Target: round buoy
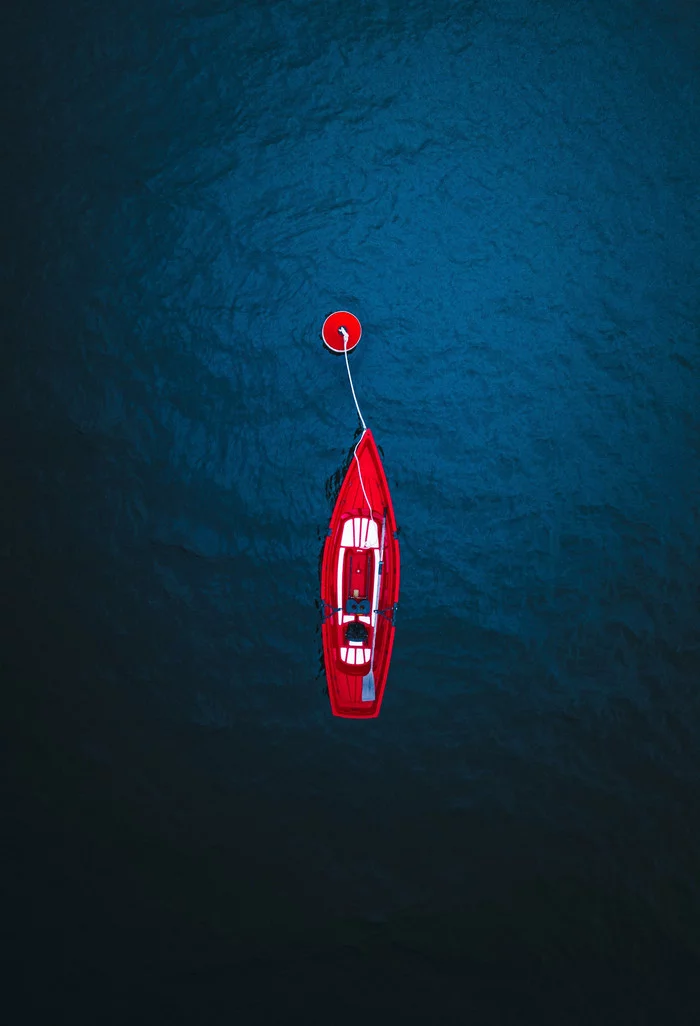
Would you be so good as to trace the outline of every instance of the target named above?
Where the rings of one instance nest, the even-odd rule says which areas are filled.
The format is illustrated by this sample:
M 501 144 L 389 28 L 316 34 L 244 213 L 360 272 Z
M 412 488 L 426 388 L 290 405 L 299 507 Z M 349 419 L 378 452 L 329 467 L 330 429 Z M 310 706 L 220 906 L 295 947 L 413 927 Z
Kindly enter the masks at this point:
M 360 339 L 362 331 L 358 318 L 346 311 L 336 311 L 328 316 L 324 322 L 322 329 L 322 336 L 324 344 L 333 351 L 338 353 L 349 352 L 354 349 Z

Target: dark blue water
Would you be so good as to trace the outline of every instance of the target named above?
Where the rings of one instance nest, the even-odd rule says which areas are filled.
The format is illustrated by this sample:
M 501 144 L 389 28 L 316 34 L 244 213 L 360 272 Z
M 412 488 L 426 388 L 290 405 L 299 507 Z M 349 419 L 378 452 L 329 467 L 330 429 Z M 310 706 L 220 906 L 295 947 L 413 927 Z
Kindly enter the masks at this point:
M 109 5 L 32 1 L 4 19 L 5 134 L 3 304 L 3 614 L 6 912 L 23 1022 L 289 1022 L 658 1023 L 698 1022 L 700 956 L 700 473 L 700 10 L 683 1 L 298 2 L 119 0 Z M 402 593 L 392 668 L 379 721 L 360 724 L 332 719 L 321 668 L 317 570 L 337 476 L 358 427 L 343 365 L 319 343 L 321 321 L 336 307 L 355 311 L 365 331 L 351 364 L 363 413 L 382 448 L 402 537 Z

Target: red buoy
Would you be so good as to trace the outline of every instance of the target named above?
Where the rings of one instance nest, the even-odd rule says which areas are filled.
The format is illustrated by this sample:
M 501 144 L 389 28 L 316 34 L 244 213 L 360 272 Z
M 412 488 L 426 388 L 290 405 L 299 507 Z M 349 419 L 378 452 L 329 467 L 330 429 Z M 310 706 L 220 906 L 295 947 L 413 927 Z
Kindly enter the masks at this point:
M 362 331 L 360 323 L 357 317 L 346 311 L 336 311 L 328 316 L 324 322 L 322 329 L 322 336 L 324 344 L 333 351 L 338 353 L 349 352 L 354 349 L 360 339 Z M 345 336 L 347 332 L 347 347 Z

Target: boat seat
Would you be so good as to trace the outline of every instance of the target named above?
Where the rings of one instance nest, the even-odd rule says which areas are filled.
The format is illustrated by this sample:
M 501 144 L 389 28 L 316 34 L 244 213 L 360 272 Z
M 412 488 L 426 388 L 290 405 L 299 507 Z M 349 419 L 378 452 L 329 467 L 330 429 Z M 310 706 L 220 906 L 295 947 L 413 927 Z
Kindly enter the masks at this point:
M 345 522 L 340 546 L 351 548 L 379 548 L 378 528 L 376 522 L 367 517 L 352 517 Z
M 356 615 L 368 615 L 370 612 L 370 606 L 369 599 L 358 600 L 353 598 L 350 598 L 346 600 L 345 613 Z
M 346 642 L 352 644 L 363 644 L 367 642 L 369 635 L 368 628 L 362 623 L 354 621 L 346 626 L 344 633 Z

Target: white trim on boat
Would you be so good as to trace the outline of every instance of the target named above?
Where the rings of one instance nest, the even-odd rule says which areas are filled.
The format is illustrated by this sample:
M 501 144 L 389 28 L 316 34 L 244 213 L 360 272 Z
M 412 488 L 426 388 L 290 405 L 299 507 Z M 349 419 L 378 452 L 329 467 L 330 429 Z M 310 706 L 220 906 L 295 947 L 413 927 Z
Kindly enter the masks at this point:
M 343 614 L 344 604 L 342 592 L 342 580 L 346 548 L 342 546 L 339 550 L 337 574 L 337 598 L 336 605 L 338 608 L 338 623 L 343 624 Z
M 373 628 L 376 628 L 377 611 L 379 607 L 379 552 L 374 560 L 374 566 L 373 585 L 371 595 L 372 595 L 371 616 L 371 624 Z

